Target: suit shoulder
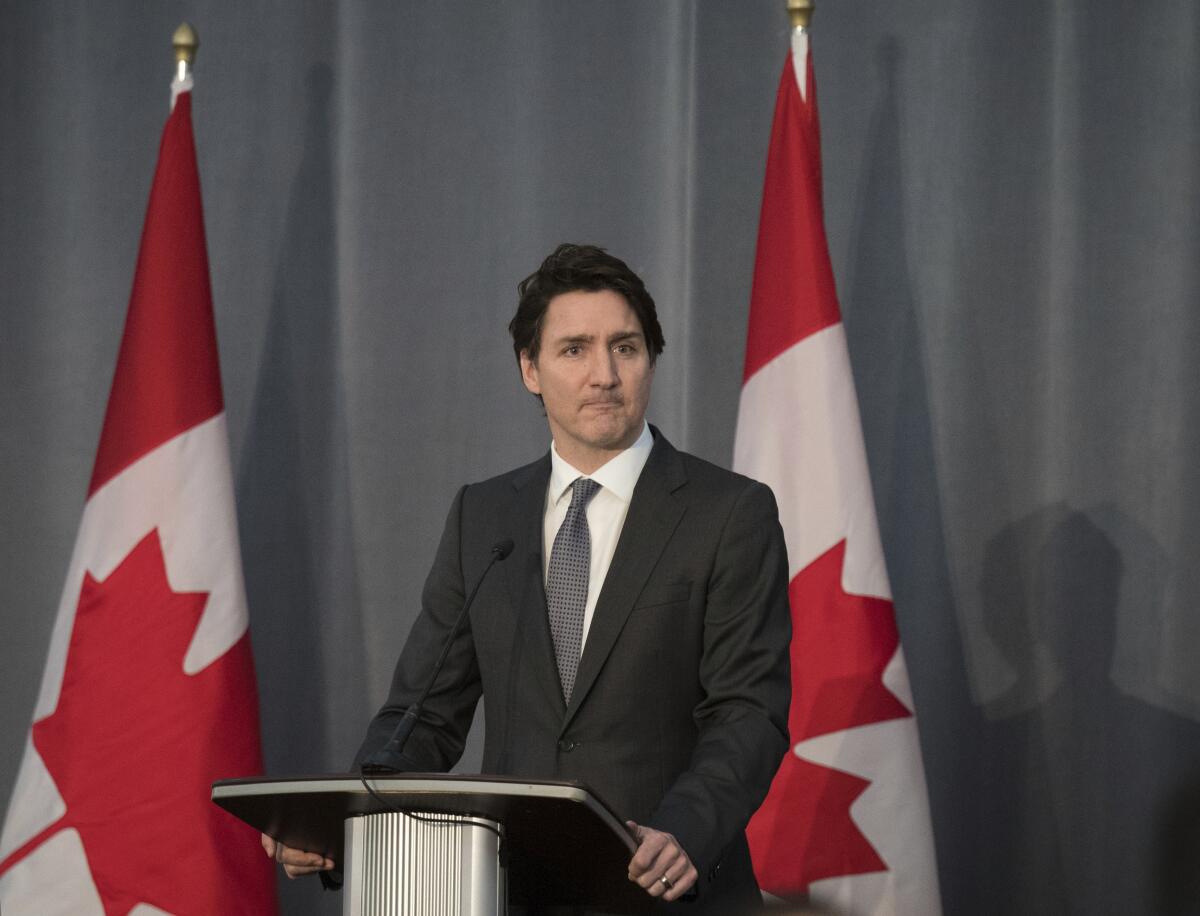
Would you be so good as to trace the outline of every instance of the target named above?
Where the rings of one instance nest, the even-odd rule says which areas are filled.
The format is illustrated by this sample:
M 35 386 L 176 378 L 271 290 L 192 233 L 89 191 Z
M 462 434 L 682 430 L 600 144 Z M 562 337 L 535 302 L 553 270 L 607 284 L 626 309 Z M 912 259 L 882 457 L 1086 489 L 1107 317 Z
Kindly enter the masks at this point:
M 688 453 L 681 451 L 677 453 L 682 463 L 689 482 L 710 491 L 726 493 L 735 496 L 756 494 L 761 497 L 768 496 L 774 501 L 772 492 L 766 484 Z
M 532 483 L 536 483 L 540 476 L 545 481 L 548 477 L 550 463 L 548 454 L 530 463 L 481 481 L 469 483 L 462 488 L 464 497 L 471 499 L 485 499 L 510 496 L 515 490 L 519 490 Z

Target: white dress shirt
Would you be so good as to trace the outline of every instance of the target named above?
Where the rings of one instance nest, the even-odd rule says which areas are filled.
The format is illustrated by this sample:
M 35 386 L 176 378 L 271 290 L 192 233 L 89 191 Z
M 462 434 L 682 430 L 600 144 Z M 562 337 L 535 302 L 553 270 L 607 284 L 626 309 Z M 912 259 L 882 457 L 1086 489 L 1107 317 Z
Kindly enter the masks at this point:
M 584 617 L 582 650 L 586 642 L 598 596 L 610 566 L 635 487 L 653 446 L 653 436 L 645 422 L 640 436 L 630 447 L 590 474 L 583 474 L 560 457 L 553 442 L 551 446 L 552 467 L 548 486 L 544 516 L 543 567 L 544 583 L 548 576 L 550 557 L 555 537 L 564 519 L 571 500 L 571 485 L 579 476 L 588 477 L 602 486 L 588 504 L 587 513 L 590 541 L 589 585 Z

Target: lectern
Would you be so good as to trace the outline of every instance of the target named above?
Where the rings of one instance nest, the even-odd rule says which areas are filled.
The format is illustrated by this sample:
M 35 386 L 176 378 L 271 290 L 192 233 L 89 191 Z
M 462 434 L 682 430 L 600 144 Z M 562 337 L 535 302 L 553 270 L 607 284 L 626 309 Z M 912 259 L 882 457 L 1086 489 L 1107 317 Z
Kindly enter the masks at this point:
M 501 916 L 513 904 L 583 905 L 614 913 L 648 913 L 654 902 L 627 878 L 627 864 L 637 846 L 626 827 L 585 785 L 568 782 L 530 781 L 496 777 L 408 774 L 361 779 L 350 775 L 225 780 L 213 784 L 212 801 L 245 822 L 288 845 L 329 856 L 342 867 L 345 880 L 343 916 Z

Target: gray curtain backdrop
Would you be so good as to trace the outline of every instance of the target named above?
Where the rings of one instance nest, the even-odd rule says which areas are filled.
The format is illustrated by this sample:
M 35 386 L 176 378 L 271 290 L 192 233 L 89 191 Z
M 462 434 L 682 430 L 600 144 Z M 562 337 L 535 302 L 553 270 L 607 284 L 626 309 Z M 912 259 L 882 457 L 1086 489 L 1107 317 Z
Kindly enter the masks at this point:
M 659 303 L 667 340 L 650 413 L 675 444 L 726 465 L 730 458 L 771 105 L 789 37 L 781 0 L 662 2 L 21 3 L 0 1 L 0 796 L 13 784 L 102 421 L 168 94 L 171 31 L 185 17 L 200 30 L 195 118 L 268 769 L 277 774 L 343 769 L 388 682 L 454 489 L 536 457 L 548 444 L 543 417 L 520 385 L 505 333 L 518 281 L 560 240 L 601 242 L 642 272 Z M 1191 0 L 872 3 L 824 0 L 813 27 L 823 124 L 827 218 L 896 605 L 918 707 L 946 909 L 953 914 L 1196 911 L 1200 855 L 1200 534 L 1200 316 L 1200 9 Z M 305 880 L 284 887 L 285 913 L 337 913 L 339 900 Z

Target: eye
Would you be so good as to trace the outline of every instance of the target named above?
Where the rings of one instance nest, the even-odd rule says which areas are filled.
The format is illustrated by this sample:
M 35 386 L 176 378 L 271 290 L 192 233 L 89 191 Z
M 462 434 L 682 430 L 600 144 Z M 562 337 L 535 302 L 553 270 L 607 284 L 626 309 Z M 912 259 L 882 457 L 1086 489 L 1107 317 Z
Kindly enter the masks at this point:
M 633 344 L 629 342 L 621 342 L 614 347 L 614 351 L 620 355 L 633 355 L 637 353 L 637 347 Z
M 566 346 L 563 350 L 563 354 L 569 356 L 578 356 L 582 351 L 582 347 L 577 344 L 573 344 Z

